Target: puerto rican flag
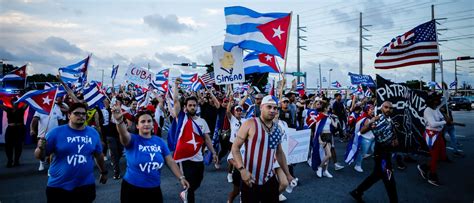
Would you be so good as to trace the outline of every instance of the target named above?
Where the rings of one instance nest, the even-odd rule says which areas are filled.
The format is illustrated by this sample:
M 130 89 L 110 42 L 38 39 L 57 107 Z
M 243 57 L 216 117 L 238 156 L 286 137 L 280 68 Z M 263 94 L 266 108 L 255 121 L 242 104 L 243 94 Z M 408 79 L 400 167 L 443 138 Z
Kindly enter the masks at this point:
M 57 91 L 57 88 L 51 88 L 53 89 L 41 90 L 32 90 L 24 94 L 16 103 L 22 102 L 26 102 L 27 103 L 33 108 L 40 113 L 49 115 L 50 112 L 54 105 Z
M 204 143 L 204 136 L 201 130 L 197 124 L 182 111 L 181 111 L 178 116 L 177 130 L 176 134 L 177 140 L 175 152 L 173 157 L 176 162 L 180 162 L 192 159 L 192 158 L 198 154 L 201 148 Z
M 25 65 L 12 71 L 8 73 L 1 79 L 0 80 L 1 81 L 19 80 L 25 80 L 26 78 L 26 66 L 28 65 Z

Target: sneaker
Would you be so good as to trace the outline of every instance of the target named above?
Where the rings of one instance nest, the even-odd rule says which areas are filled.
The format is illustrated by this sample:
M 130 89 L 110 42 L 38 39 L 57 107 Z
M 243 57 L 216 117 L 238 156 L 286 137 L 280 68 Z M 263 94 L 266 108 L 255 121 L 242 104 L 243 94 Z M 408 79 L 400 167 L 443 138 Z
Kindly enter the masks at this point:
M 280 202 L 285 201 L 288 199 L 282 194 L 279 195 L 279 200 Z
M 45 165 L 43 161 L 40 161 L 39 164 L 38 171 L 44 171 L 45 170 L 45 166 L 43 165 Z
M 426 166 L 424 165 L 417 165 L 417 168 L 420 174 L 423 178 L 423 179 L 427 179 L 427 172 L 428 170 Z
M 333 178 L 332 173 L 331 175 L 327 169 L 325 172 L 324 170 L 323 176 L 330 178 Z
M 350 194 L 358 203 L 362 203 L 364 202 L 362 198 L 362 193 L 358 192 L 355 190 L 354 190 L 350 192 Z
M 322 176 L 322 168 L 320 167 L 319 166 L 317 172 L 316 170 L 316 174 L 320 179 Z
M 295 186 L 296 188 L 297 184 L 297 179 L 295 179 L 297 178 L 293 179 L 287 187 L 286 190 L 287 193 L 292 193 L 292 192 Z
M 215 167 L 218 171 L 221 167 L 220 164 L 216 163 L 217 164 L 214 164 Z
M 181 199 L 184 203 L 187 203 L 187 189 L 183 191 L 179 194 L 179 195 Z
M 362 166 L 357 166 L 357 164 L 354 168 L 354 170 L 361 173 L 364 172 L 362 168 L 360 167 Z
M 334 165 L 336 171 L 343 169 L 345 166 L 341 165 L 340 163 L 336 162 Z
M 108 157 L 106 156 L 104 156 L 104 161 L 108 161 Z
M 428 183 L 429 183 L 435 186 L 440 186 L 439 180 L 437 174 L 431 174 L 431 172 L 428 176 Z
M 233 182 L 232 173 L 228 173 L 227 176 L 227 180 L 230 184 L 231 183 Z
M 113 177 L 113 179 L 117 180 L 121 179 L 121 175 L 119 174 L 115 174 Z

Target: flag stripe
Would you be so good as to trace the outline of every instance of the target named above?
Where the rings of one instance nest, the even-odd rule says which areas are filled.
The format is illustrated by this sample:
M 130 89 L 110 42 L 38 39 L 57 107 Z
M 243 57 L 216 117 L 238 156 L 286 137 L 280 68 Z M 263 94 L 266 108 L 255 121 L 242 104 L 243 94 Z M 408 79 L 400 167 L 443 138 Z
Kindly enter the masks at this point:
M 427 52 L 428 53 L 410 53 L 410 55 L 406 55 L 397 57 L 398 58 L 384 59 L 378 59 L 376 60 L 376 64 L 379 63 L 386 63 L 395 62 L 408 59 L 414 58 L 418 58 L 435 56 L 435 58 L 439 58 L 438 55 L 439 54 L 435 52 L 431 52 L 428 50 L 423 50 Z M 422 51 L 421 49 L 420 51 Z

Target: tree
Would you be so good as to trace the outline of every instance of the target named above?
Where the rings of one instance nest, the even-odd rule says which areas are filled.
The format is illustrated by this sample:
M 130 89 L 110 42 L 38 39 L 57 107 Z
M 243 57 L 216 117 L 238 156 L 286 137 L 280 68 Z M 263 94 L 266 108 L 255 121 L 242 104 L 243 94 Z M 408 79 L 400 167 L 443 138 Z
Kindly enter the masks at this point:
M 424 90 L 429 90 L 429 87 L 425 87 L 426 83 L 420 80 L 409 80 L 408 82 L 407 80 L 405 84 L 411 89 L 412 89 L 420 90 L 420 86 L 421 84 L 421 89 Z

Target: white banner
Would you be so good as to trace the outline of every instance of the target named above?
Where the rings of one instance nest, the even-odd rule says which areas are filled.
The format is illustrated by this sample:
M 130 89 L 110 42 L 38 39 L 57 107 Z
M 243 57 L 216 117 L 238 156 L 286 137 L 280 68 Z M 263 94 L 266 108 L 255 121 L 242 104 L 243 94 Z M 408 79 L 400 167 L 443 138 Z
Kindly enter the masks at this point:
M 212 46 L 213 59 L 214 69 L 214 74 L 215 80 L 217 85 L 238 83 L 245 82 L 245 76 L 243 66 L 243 55 L 242 50 L 236 46 L 229 52 L 224 51 L 222 44 L 221 46 Z
M 311 130 L 309 129 L 297 131 L 292 128 L 285 129 L 286 137 L 282 137 L 282 148 L 285 153 L 288 164 L 293 164 L 297 163 L 306 162 L 308 159 L 309 148 L 310 142 L 310 136 Z
M 128 81 L 140 86 L 143 87 L 147 88 L 150 83 L 155 79 L 155 75 L 154 73 L 143 68 L 141 68 L 131 63 L 125 75 Z

